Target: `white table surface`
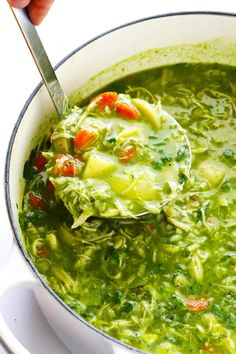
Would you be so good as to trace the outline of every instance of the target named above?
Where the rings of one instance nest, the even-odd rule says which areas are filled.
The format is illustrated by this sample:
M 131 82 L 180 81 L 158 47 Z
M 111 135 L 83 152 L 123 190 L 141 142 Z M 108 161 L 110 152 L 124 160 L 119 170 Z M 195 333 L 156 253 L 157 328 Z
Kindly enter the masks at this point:
M 39 33 L 53 65 L 75 48 L 97 35 L 114 27 L 141 18 L 170 12 L 183 11 L 204 10 L 236 12 L 236 3 L 231 0 L 166 0 L 162 1 L 154 0 L 121 0 L 117 1 L 105 0 L 56 0 L 47 18 L 38 28 Z M 12 242 L 12 233 L 9 225 L 5 207 L 3 184 L 3 176 L 6 151 L 11 132 L 21 109 L 31 92 L 40 80 L 40 78 L 5 0 L 0 0 L 0 102 L 1 106 L 0 129 L 0 208 L 1 212 L 0 233 L 0 267 L 3 267 L 10 253 Z M 17 287 L 7 291 L 0 301 L 0 309 L 12 331 L 32 354 L 68 354 L 68 351 L 55 335 L 46 322 L 37 304 L 31 291 Z M 6 353 L 0 344 L 0 354 Z

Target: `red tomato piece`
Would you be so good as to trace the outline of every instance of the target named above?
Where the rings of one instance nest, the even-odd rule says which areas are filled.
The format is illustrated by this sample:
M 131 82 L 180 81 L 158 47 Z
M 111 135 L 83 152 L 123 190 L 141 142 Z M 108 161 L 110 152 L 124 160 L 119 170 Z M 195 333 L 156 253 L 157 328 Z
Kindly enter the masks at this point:
M 60 154 L 59 154 L 55 156 L 56 160 L 56 163 L 54 167 L 53 172 L 55 176 L 73 176 L 79 173 L 79 167 L 77 161 L 71 156 Z
M 115 104 L 116 101 L 118 97 L 118 94 L 115 92 L 104 92 L 93 98 L 90 103 L 92 102 L 96 102 L 97 106 L 102 109 L 105 109 L 106 106 L 112 109 Z
M 46 184 L 46 190 L 49 194 L 53 194 L 55 190 L 55 188 L 52 182 L 48 180 Z
M 41 196 L 37 195 L 33 192 L 29 192 L 29 202 L 33 208 L 34 207 L 36 209 L 43 209 L 45 208 L 45 204 Z
M 185 299 L 185 304 L 191 312 L 199 313 L 207 309 L 209 305 L 209 303 L 208 299 L 207 299 L 201 298 L 203 299 L 199 299 L 193 300 Z
M 119 102 L 115 104 L 115 109 L 117 113 L 117 114 L 123 117 L 128 119 L 135 120 L 139 118 L 139 113 L 137 109 L 129 104 L 124 102 Z
M 76 147 L 77 147 L 80 149 L 84 149 L 89 145 L 96 139 L 97 135 L 94 131 L 83 129 L 82 129 L 78 131 L 74 139 L 74 143 Z
M 42 245 L 38 247 L 37 250 L 37 255 L 40 257 L 47 258 L 48 254 L 48 251 L 46 247 Z
M 42 154 L 43 153 L 39 153 L 36 158 L 34 164 L 35 167 L 37 172 L 39 173 L 45 170 L 45 166 L 47 162 L 46 156 L 45 158 Z
M 120 161 L 124 163 L 128 163 L 133 158 L 136 153 L 136 147 L 134 146 L 128 146 L 126 149 L 121 152 L 120 157 Z
M 62 175 L 67 176 L 73 176 L 77 174 L 78 173 L 78 169 L 76 165 L 74 163 L 68 162 L 63 166 L 62 173 Z

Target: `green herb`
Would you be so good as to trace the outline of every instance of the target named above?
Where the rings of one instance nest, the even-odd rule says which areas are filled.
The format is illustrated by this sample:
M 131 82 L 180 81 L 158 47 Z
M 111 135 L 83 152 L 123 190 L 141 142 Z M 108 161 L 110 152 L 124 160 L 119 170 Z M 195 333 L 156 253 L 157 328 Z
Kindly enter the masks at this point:
M 121 302 L 122 297 L 122 293 L 120 291 L 116 291 L 114 295 L 115 304 L 116 302 L 117 304 Z
M 111 143 L 112 144 L 116 142 L 117 141 L 116 137 L 112 136 L 106 139 L 109 143 Z
M 212 308 L 212 312 L 225 323 L 232 328 L 236 328 L 236 313 L 234 312 L 229 312 L 226 310 L 222 308 L 217 304 L 214 304 Z
M 166 145 L 166 142 L 159 142 L 151 144 L 156 147 L 162 146 Z
M 163 163 L 170 162 L 172 159 L 172 157 L 170 153 L 166 153 L 162 155 L 161 158 L 161 159 Z
M 224 158 L 226 158 L 228 160 L 234 162 L 232 161 L 236 161 L 236 156 L 235 152 L 231 149 L 228 149 L 224 150 L 223 154 Z
M 198 209 L 195 213 L 195 216 L 196 222 L 202 221 L 203 217 L 202 209 Z
M 181 172 L 179 175 L 179 183 L 183 184 L 184 183 L 188 180 L 188 176 L 185 174 Z
M 202 290 L 202 285 L 198 283 L 193 284 L 192 286 L 190 286 L 189 290 L 189 294 L 194 295 L 200 295 Z
M 25 213 L 21 213 L 20 216 L 20 221 L 21 225 L 28 225 L 26 224 L 30 222 L 33 223 L 35 225 L 39 226 L 47 220 L 47 214 L 43 211 L 40 210 L 36 211 L 29 211 Z
M 157 170 L 159 170 L 163 168 L 166 164 L 167 163 L 171 161 L 172 159 L 172 158 L 171 154 L 167 153 L 164 154 L 163 153 L 159 161 L 155 161 L 153 164 L 153 168 Z
M 86 319 L 92 319 L 94 316 L 94 314 L 90 312 L 86 312 L 82 313 L 82 316 Z
M 121 309 L 122 313 L 124 314 L 128 314 L 133 310 L 133 306 L 132 303 L 131 303 L 127 301 L 127 302 L 124 303 Z
M 187 145 L 183 145 L 182 147 L 181 145 L 177 152 L 176 159 L 177 162 L 179 162 L 185 159 L 188 153 L 188 147 Z
M 164 164 L 162 160 L 154 162 L 153 163 L 153 168 L 157 170 L 159 170 L 163 168 Z

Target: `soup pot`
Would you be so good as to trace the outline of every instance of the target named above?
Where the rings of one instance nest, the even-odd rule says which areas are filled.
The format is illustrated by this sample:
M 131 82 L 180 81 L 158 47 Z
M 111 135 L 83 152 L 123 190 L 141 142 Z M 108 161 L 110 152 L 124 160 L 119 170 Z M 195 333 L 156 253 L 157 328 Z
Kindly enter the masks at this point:
M 236 65 L 236 18 L 234 14 L 216 13 L 196 13 L 182 13 L 170 14 L 144 19 L 117 28 L 99 36 L 75 50 L 56 66 L 57 75 L 72 104 L 85 98 L 106 84 L 130 73 L 154 67 L 181 62 L 204 62 Z M 23 172 L 24 163 L 28 159 L 31 149 L 35 147 L 40 139 L 40 134 L 46 132 L 51 121 L 48 117 L 54 109 L 44 86 L 40 84 L 31 95 L 21 111 L 10 140 L 6 161 L 5 184 L 6 204 L 15 239 L 15 243 L 10 259 L 0 275 L 1 294 L 14 285 L 29 287 L 33 290 L 36 298 L 45 316 L 57 335 L 62 340 L 72 353 L 81 354 L 88 353 L 95 354 L 124 354 L 141 352 L 122 343 L 95 328 L 74 312 L 53 292 L 40 275 L 29 257 L 24 246 L 18 219 L 18 215 L 21 204 L 23 187 L 24 187 Z M 1 316 L 0 319 L 0 333 L 3 341 L 10 352 L 21 354 L 29 352 L 16 340 Z

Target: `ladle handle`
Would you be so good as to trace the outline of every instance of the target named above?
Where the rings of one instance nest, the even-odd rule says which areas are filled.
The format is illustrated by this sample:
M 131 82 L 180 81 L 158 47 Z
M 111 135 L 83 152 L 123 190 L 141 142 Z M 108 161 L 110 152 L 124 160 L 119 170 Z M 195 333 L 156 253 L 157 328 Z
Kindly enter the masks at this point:
M 32 23 L 25 9 L 15 9 L 11 8 L 14 16 L 19 26 L 28 47 L 31 53 L 42 78 L 46 86 L 54 105 L 60 118 L 66 110 L 68 101 L 66 95 L 65 95 L 57 78 L 54 70 L 50 62 L 46 52 L 40 39 L 35 27 Z

